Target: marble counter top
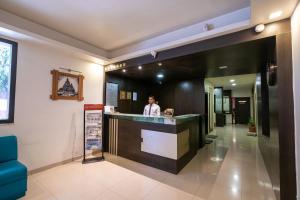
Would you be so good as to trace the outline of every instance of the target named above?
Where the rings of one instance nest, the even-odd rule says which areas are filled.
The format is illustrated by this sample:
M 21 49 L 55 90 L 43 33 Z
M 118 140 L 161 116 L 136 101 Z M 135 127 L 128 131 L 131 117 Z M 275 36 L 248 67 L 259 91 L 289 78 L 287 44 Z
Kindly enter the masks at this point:
M 159 116 L 146 116 L 138 114 L 134 114 L 118 113 L 105 113 L 105 115 L 108 115 L 114 118 L 121 119 L 131 120 L 136 121 L 153 123 L 164 124 L 175 125 L 183 123 L 194 119 L 199 117 L 201 115 L 197 114 L 189 114 L 171 117 Z

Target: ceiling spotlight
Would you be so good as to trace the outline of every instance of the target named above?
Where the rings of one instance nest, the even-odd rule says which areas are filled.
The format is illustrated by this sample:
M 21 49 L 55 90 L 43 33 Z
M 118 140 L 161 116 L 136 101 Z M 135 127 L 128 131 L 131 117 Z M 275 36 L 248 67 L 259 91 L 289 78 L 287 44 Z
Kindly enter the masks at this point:
M 275 12 L 274 12 L 269 15 L 269 18 L 270 20 L 275 19 L 281 16 L 282 15 L 282 11 L 280 10 Z
M 159 61 L 158 66 L 162 66 L 162 63 L 160 62 Z
M 233 79 L 230 80 L 231 84 L 232 83 L 236 81 Z
M 138 69 L 141 70 L 142 68 L 142 66 L 138 66 Z
M 228 66 L 220 66 L 219 69 L 224 69 L 228 68 Z
M 124 73 L 128 70 L 125 69 L 123 69 L 122 72 Z
M 255 32 L 260 33 L 264 31 L 265 27 L 265 25 L 264 24 L 260 24 L 255 27 Z
M 232 83 L 232 86 L 236 86 L 236 83 Z
M 157 78 L 163 78 L 165 76 L 162 74 L 157 74 Z

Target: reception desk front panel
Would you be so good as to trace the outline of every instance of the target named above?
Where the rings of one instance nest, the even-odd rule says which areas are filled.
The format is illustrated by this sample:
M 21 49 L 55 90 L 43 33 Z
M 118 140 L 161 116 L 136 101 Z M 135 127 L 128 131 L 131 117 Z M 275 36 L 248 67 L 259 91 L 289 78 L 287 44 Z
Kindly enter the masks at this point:
M 173 173 L 177 173 L 196 155 L 199 145 L 199 115 L 188 115 L 171 118 L 159 117 L 147 117 L 139 115 L 117 114 L 109 114 L 105 116 L 105 124 L 109 124 L 105 128 L 105 149 L 110 153 L 130 159 L 141 163 L 167 171 Z
M 186 130 L 176 134 L 156 131 L 142 129 L 141 132 L 141 136 L 142 140 L 141 145 L 141 151 L 168 158 L 175 159 L 177 160 L 189 151 L 189 129 L 186 129 Z

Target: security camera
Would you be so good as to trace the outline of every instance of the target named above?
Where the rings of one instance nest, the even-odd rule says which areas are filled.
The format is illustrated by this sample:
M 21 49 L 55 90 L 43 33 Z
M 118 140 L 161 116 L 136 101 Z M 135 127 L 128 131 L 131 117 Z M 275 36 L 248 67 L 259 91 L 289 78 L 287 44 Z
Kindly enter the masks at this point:
M 157 52 L 156 51 L 152 51 L 150 52 L 153 57 L 156 58 L 157 54 Z
M 209 31 L 213 29 L 214 29 L 214 25 L 212 24 L 210 24 L 206 23 L 205 25 L 204 23 L 203 30 L 204 31 Z

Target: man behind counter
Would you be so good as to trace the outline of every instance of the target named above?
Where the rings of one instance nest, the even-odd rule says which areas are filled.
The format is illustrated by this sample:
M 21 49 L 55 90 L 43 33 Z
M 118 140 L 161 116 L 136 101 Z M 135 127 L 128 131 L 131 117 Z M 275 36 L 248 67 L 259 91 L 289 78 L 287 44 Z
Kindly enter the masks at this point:
M 144 110 L 143 115 L 148 116 L 160 116 L 160 109 L 159 105 L 155 104 L 155 97 L 153 96 L 149 96 L 148 101 L 149 104 L 145 106 Z

